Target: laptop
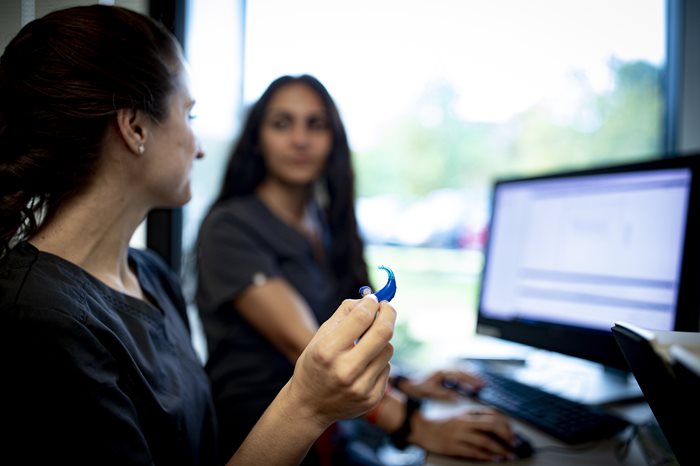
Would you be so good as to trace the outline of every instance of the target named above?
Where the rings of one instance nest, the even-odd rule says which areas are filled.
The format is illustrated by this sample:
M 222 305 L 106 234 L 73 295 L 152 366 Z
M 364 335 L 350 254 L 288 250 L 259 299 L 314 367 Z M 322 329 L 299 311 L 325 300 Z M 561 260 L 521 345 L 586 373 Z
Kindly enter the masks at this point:
M 611 330 L 659 425 L 667 441 L 681 465 L 700 464 L 700 451 L 697 434 L 699 427 L 695 423 L 700 422 L 700 332 L 652 331 L 624 322 L 617 322 Z

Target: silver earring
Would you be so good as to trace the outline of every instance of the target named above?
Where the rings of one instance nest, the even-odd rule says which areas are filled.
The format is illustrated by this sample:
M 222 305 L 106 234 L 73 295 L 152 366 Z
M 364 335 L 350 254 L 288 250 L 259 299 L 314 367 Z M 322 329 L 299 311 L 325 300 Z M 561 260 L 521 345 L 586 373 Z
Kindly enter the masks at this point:
M 137 150 L 139 154 L 143 154 L 145 151 L 145 146 L 143 142 L 139 142 L 141 143 L 138 143 Z

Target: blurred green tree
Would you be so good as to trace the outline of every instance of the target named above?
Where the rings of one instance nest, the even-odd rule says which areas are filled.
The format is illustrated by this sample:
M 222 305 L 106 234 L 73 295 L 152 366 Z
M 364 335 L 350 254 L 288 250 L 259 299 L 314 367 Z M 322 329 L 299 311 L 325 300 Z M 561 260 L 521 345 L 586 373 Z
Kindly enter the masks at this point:
M 454 109 L 458 98 L 452 84 L 445 82 L 431 83 L 408 111 L 385 129 L 377 145 L 366 152 L 354 154 L 359 196 L 370 196 L 392 194 L 407 202 L 421 198 L 434 190 L 446 188 L 486 188 L 495 177 L 519 176 L 557 170 L 583 168 L 597 165 L 657 157 L 661 153 L 663 136 L 663 102 L 661 70 L 646 62 L 628 62 L 612 59 L 609 64 L 614 83 L 608 91 L 596 94 L 583 73 L 572 73 L 566 101 L 562 102 L 554 96 L 539 102 L 502 123 L 464 121 Z

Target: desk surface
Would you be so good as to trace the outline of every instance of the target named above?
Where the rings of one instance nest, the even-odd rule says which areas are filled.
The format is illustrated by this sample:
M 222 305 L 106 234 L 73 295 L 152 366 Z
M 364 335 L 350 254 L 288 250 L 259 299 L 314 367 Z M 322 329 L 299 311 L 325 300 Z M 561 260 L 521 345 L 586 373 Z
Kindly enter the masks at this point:
M 625 440 L 631 432 L 626 431 L 614 438 L 582 446 L 570 446 L 520 421 L 512 419 L 513 428 L 531 442 L 537 453 L 530 458 L 508 462 L 513 465 L 552 466 L 570 465 L 601 466 L 613 465 L 644 466 L 649 466 L 638 440 L 633 440 L 629 445 L 626 456 L 622 460 L 618 460 L 615 451 Z M 424 409 L 425 414 L 430 417 L 440 417 L 449 415 L 474 405 L 474 401 L 468 400 L 452 403 L 436 402 L 432 401 L 425 404 Z M 642 423 L 653 417 L 648 405 L 642 401 L 634 404 L 613 408 L 615 412 L 624 416 L 635 423 Z M 484 462 L 462 460 L 434 454 L 428 454 L 424 464 L 428 466 L 447 466 L 484 465 Z

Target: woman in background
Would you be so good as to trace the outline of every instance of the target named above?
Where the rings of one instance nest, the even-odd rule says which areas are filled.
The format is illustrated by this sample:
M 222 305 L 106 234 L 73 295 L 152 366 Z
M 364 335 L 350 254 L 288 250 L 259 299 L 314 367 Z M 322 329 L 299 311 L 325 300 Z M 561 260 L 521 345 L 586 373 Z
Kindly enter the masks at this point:
M 0 391 L 4 456 L 22 464 L 122 465 L 212 465 L 218 461 L 216 425 L 209 381 L 191 345 L 184 302 L 178 280 L 155 253 L 128 247 L 134 231 L 153 207 L 178 207 L 190 200 L 190 173 L 193 160 L 204 156 L 190 125 L 193 102 L 180 46 L 162 25 L 129 9 L 95 5 L 56 11 L 27 24 L 9 44 L 0 59 L 0 353 L 3 376 Z M 260 420 L 230 459 L 229 465 L 298 465 L 316 438 L 336 420 L 363 414 L 381 399 L 388 377 L 395 312 L 389 304 L 366 299 L 345 302 L 315 335 Z
M 221 189 L 202 225 L 198 240 L 198 276 L 197 303 L 208 343 L 208 360 L 205 367 L 211 379 L 221 435 L 233 440 L 228 449 L 243 439 L 289 376 L 295 363 L 318 327 L 329 317 L 328 310 L 345 298 L 357 295 L 358 289 L 369 281 L 354 210 L 354 179 L 346 133 L 335 104 L 325 87 L 311 75 L 278 77 L 250 109 L 241 134 L 231 154 Z M 423 380 L 400 379 L 401 391 L 389 390 L 380 405 L 367 415 L 368 420 L 392 435 L 398 446 L 414 443 L 433 452 L 487 460 L 509 457 L 508 451 L 489 434 L 512 442 L 512 434 L 506 418 L 489 409 L 478 414 L 467 413 L 435 422 L 420 415 L 417 402 L 406 395 L 448 397 L 455 394 L 441 386 L 446 374 L 439 372 Z M 307 464 L 318 464 L 327 452 L 328 442 L 319 442 L 307 459 Z M 483 382 L 467 373 L 453 372 L 449 377 L 478 388 Z

